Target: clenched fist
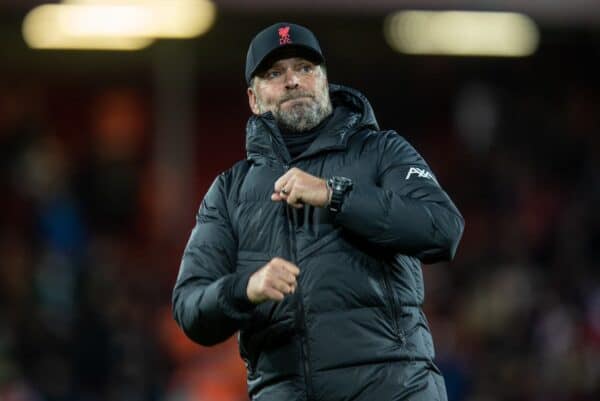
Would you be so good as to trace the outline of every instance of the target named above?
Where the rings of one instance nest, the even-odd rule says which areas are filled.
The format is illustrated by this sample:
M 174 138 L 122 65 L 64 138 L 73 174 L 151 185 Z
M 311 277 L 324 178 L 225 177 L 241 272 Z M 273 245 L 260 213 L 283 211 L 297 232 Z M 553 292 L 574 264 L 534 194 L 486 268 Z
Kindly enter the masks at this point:
M 326 180 L 314 176 L 294 167 L 289 170 L 276 181 L 274 185 L 274 192 L 271 196 L 272 201 L 284 201 L 293 207 L 298 208 L 302 208 L 304 203 L 317 207 L 325 207 L 329 204 L 330 198 L 330 192 Z
M 285 295 L 293 293 L 297 285 L 297 277 L 300 271 L 296 265 L 281 258 L 276 257 L 250 276 L 246 292 L 249 300 L 254 304 L 258 304 L 269 300 L 280 301 L 284 299 Z

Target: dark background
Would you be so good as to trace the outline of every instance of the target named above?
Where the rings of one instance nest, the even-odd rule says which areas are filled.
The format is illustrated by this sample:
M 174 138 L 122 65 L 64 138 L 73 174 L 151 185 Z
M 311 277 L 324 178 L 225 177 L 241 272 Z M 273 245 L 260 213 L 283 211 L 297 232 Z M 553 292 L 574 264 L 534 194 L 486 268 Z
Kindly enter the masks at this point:
M 525 58 L 407 56 L 396 53 L 384 43 L 382 23 L 394 4 L 405 7 L 416 4 L 405 1 L 346 2 L 331 0 L 314 5 L 297 2 L 258 1 L 254 3 L 221 1 L 215 26 L 204 36 L 189 41 L 162 40 L 139 52 L 30 50 L 21 39 L 21 19 L 38 1 L 0 1 L 0 336 L 0 401 L 105 401 L 166 400 L 245 401 L 245 374 L 234 340 L 210 349 L 196 346 L 184 338 L 170 316 L 170 296 L 183 250 L 202 197 L 216 175 L 244 156 L 244 128 L 249 116 L 243 74 L 246 47 L 256 31 L 281 20 L 304 24 L 317 33 L 326 56 L 330 81 L 357 88 L 369 98 L 382 128 L 397 130 L 421 152 L 466 219 L 466 230 L 454 262 L 424 267 L 427 290 L 426 308 L 436 343 L 437 362 L 445 375 L 450 401 L 543 400 L 585 401 L 600 400 L 600 107 L 600 7 L 593 1 L 535 2 L 526 9 L 541 28 L 541 43 L 535 55 Z M 418 4 L 476 9 L 480 2 L 430 2 Z M 515 9 L 516 1 L 489 1 L 488 9 Z

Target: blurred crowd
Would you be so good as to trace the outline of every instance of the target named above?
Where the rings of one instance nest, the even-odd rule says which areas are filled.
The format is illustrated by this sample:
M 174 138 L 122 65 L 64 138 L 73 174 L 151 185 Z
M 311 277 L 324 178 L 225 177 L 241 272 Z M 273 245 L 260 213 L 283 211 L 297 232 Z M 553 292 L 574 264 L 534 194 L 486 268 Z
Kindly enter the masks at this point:
M 57 102 L 56 87 L 16 84 L 0 89 L 0 220 L 0 401 L 246 401 L 245 371 L 234 339 L 213 348 L 200 348 L 184 338 L 170 316 L 170 295 L 184 244 L 194 223 L 195 210 L 183 211 L 189 216 L 178 237 L 160 235 L 162 210 L 157 204 L 162 188 L 156 188 L 157 166 L 153 157 L 153 103 L 145 88 L 123 86 L 80 90 L 65 87 Z M 600 401 L 600 168 L 600 92 L 589 76 L 543 85 L 512 88 L 500 82 L 466 80 L 456 85 L 445 112 L 415 110 L 413 120 L 395 127 L 422 152 L 466 219 L 466 230 L 455 262 L 424 267 L 427 292 L 426 310 L 436 343 L 437 361 L 445 376 L 450 401 Z M 212 156 L 197 163 L 193 202 L 197 206 L 216 173 L 244 155 L 243 129 L 248 111 L 241 108 L 231 130 L 210 141 L 199 140 L 199 154 Z M 376 113 L 386 105 L 372 99 Z M 228 148 L 225 158 L 219 151 Z

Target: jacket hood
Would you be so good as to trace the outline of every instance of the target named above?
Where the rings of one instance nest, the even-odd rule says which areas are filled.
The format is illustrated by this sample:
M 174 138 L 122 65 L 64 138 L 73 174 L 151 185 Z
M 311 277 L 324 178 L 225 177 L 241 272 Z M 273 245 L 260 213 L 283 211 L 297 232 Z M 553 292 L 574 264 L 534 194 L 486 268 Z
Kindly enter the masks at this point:
M 335 118 L 327 124 L 324 131 L 315 141 L 315 146 L 311 146 L 312 153 L 331 148 L 342 148 L 346 146 L 347 141 L 351 134 L 361 129 L 370 128 L 375 130 L 379 129 L 374 112 L 367 98 L 357 90 L 340 85 L 330 84 L 329 91 Z M 285 148 L 282 138 L 274 118 L 270 111 L 261 115 L 253 115 L 249 118 L 246 128 L 246 149 L 248 158 L 253 159 L 260 155 L 266 155 L 277 153 L 277 149 Z

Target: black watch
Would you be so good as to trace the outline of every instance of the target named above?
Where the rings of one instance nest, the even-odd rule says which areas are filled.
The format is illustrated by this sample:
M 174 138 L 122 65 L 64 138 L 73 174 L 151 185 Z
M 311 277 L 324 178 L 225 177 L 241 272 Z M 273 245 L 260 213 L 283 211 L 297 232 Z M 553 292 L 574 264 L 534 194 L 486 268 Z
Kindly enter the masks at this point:
M 346 177 L 334 176 L 328 179 L 327 184 L 331 192 L 331 200 L 328 206 L 330 211 L 337 213 L 341 208 L 346 194 L 351 190 L 353 185 L 352 180 Z

